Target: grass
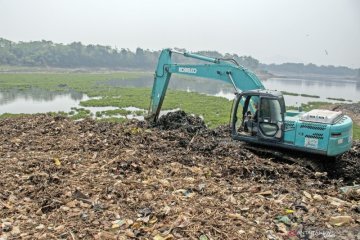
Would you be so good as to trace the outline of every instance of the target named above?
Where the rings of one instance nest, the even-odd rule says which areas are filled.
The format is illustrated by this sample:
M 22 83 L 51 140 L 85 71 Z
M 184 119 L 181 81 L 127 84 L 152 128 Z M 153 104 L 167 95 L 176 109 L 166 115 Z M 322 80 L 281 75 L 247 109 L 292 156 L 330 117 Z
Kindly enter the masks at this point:
M 188 93 L 184 91 L 176 91 L 168 90 L 161 110 L 169 110 L 179 108 L 187 112 L 203 116 L 206 122 L 209 127 L 215 127 L 221 124 L 227 124 L 229 121 L 229 116 L 231 108 L 231 102 L 226 99 L 197 93 Z M 107 96 L 101 99 L 93 99 L 81 102 L 81 105 L 85 107 L 99 107 L 112 106 L 120 108 L 129 107 L 131 106 L 143 109 L 148 109 L 150 100 L 150 89 L 142 88 L 120 88 L 118 89 L 114 88 L 107 92 Z M 104 111 L 109 115 L 120 114 L 121 109 L 119 110 L 114 110 Z M 140 110 L 137 114 L 143 114 Z
M 360 126 L 354 123 L 353 126 L 353 139 L 355 139 L 359 140 L 360 138 Z
M 324 106 L 334 105 L 331 103 L 327 102 L 315 101 L 311 101 L 313 102 L 309 102 L 306 104 L 302 103 L 301 106 L 302 110 L 307 112 L 313 109 L 320 109 L 326 107 Z M 298 107 L 292 106 L 287 106 L 286 109 L 289 110 L 298 110 Z
M 317 101 L 311 101 L 313 102 L 309 102 L 306 104 L 301 104 L 301 106 L 304 112 L 305 111 L 309 111 L 313 109 L 320 109 L 325 107 L 323 106 L 333 105 L 332 103 Z
M 92 117 L 93 115 L 90 110 L 89 110 L 82 108 L 72 108 L 72 111 L 67 115 L 69 115 L 71 119 L 75 120 L 82 119 L 89 117 Z
M 142 77 L 148 77 L 152 80 L 152 73 L 142 72 L 117 72 L 115 73 L 20 73 L 4 73 L 0 74 L 0 89 L 20 89 L 39 88 L 51 91 L 65 92 L 70 90 L 74 90 L 86 94 L 91 97 L 103 97 L 100 99 L 93 99 L 81 102 L 81 106 L 85 107 L 92 106 L 100 107 L 105 106 L 112 106 L 120 108 L 129 107 L 135 107 L 148 110 L 150 99 L 151 89 L 147 88 L 127 88 L 110 86 L 106 84 L 107 81 L 115 79 L 134 79 Z M 229 121 L 229 117 L 231 106 L 231 102 L 224 98 L 222 98 L 195 93 L 188 93 L 184 91 L 180 91 L 168 90 L 165 99 L 162 109 L 167 110 L 178 108 L 190 113 L 203 116 L 208 126 L 212 128 L 222 124 L 227 124 Z M 90 113 L 84 109 L 72 109 L 69 115 L 74 119 L 79 119 L 90 115 Z M 111 116 L 122 113 L 122 110 L 111 110 L 97 113 L 98 116 Z M 143 116 L 144 112 L 138 111 L 134 113 Z
M 118 72 L 114 73 L 4 73 L 0 74 L 0 89 L 20 89 L 39 88 L 51 91 L 63 92 L 72 89 L 79 92 L 85 93 L 89 96 L 106 96 L 107 91 L 110 91 L 113 87 L 103 83 L 110 80 L 117 79 L 134 79 L 147 76 L 152 79 L 151 73 L 143 72 Z
M 32 114 L 23 114 L 25 113 L 18 114 L 6 113 L 2 113 L 4 114 L 0 114 L 0 119 L 4 119 L 8 118 L 12 119 L 10 118 L 15 118 L 27 116 L 29 116 Z

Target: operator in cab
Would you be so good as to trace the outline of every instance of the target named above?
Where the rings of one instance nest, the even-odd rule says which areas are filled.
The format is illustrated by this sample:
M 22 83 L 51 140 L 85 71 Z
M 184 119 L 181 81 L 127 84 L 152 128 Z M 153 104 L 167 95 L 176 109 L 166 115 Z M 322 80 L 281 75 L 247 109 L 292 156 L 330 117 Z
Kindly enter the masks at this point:
M 250 111 L 247 112 L 245 117 L 244 124 L 244 130 L 245 132 L 249 132 L 253 135 L 255 135 L 257 131 L 258 113 L 258 109 L 259 107 L 257 102 L 254 107 L 255 107 L 255 111 L 253 117 Z

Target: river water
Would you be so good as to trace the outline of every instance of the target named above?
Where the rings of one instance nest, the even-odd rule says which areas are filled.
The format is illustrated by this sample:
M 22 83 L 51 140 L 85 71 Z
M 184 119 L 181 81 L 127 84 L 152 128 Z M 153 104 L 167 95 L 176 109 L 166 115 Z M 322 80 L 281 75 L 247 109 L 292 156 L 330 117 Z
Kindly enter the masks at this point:
M 326 99 L 329 98 L 342 98 L 356 102 L 360 101 L 360 81 L 342 79 L 331 77 L 320 77 L 306 78 L 293 77 L 289 78 L 272 78 L 262 82 L 267 89 L 284 91 L 302 94 L 316 95 L 321 98 L 315 98 L 284 95 L 287 106 L 297 106 L 301 103 L 306 103 L 310 101 L 325 101 L 340 102 Z M 29 89 L 23 90 L 11 89 L 9 90 L 0 90 L 0 114 L 7 113 L 38 113 L 62 111 L 67 112 L 71 111 L 71 107 L 80 107 L 79 102 L 91 99 L 85 94 L 73 91 L 63 93 L 59 92 L 52 92 L 40 89 Z M 225 83 L 203 79 L 182 79 L 173 77 L 169 85 L 169 89 L 183 90 L 191 92 L 197 92 L 220 97 L 224 97 L 230 100 L 234 97 L 234 91 L 230 85 Z M 153 80 L 149 78 L 127 80 L 119 79 L 108 80 L 105 84 L 115 87 L 152 87 Z M 116 109 L 113 107 L 87 108 L 93 112 L 111 109 Z
M 297 96 L 293 96 L 285 95 L 285 100 L 288 106 L 295 105 L 301 103 L 306 103 L 310 101 L 319 101 L 342 102 L 340 101 L 330 100 L 326 98 L 341 98 L 355 102 L 360 102 L 360 81 L 345 79 L 335 78 L 313 77 L 301 78 L 274 78 L 264 81 L 264 84 L 267 89 L 283 91 L 301 94 L 315 95 L 321 98 L 313 98 Z

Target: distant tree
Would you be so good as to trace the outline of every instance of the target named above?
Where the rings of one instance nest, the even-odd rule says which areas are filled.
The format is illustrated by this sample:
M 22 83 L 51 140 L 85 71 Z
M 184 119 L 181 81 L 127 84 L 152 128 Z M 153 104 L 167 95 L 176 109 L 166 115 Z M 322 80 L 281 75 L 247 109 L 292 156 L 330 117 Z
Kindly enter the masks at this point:
M 46 40 L 25 42 L 13 42 L 0 37 L 0 64 L 4 65 L 27 66 L 60 67 L 67 68 L 90 67 L 119 68 L 132 68 L 148 70 L 153 70 L 157 63 L 160 51 L 153 51 L 137 48 L 135 52 L 125 48 L 117 49 L 109 46 L 95 45 L 84 45 L 80 42 L 75 42 L 68 44 L 55 43 Z M 240 65 L 253 70 L 264 70 L 272 72 L 289 72 L 303 74 L 303 73 L 322 74 L 332 74 L 346 76 L 358 76 L 360 79 L 360 69 L 352 69 L 345 67 L 323 66 L 317 66 L 311 63 L 306 65 L 299 63 L 269 64 L 271 65 L 260 64 L 258 60 L 250 56 L 240 56 L 236 54 L 229 54 L 231 53 L 222 54 L 216 51 L 211 51 L 200 51 L 195 53 L 204 55 L 215 58 L 234 58 Z M 174 62 L 192 64 L 202 64 L 205 62 L 195 59 L 187 58 L 174 53 L 173 58 Z M 184 52 L 187 49 L 175 48 L 175 50 Z

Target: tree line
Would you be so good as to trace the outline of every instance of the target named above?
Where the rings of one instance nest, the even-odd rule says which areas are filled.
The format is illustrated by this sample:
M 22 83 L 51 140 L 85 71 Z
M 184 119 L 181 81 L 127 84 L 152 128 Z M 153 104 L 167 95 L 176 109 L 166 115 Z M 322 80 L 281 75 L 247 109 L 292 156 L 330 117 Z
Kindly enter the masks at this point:
M 0 37 L 0 65 L 40 67 L 73 68 L 100 68 L 123 69 L 153 70 L 157 63 L 160 51 L 154 51 L 138 48 L 134 52 L 125 48 L 120 49 L 107 46 L 90 44 L 86 46 L 80 42 L 74 42 L 69 44 L 55 43 L 51 41 L 46 41 L 14 42 Z M 195 53 L 218 58 L 234 58 L 240 65 L 253 70 L 263 70 L 271 72 L 289 72 L 302 74 L 305 73 L 328 74 L 338 75 L 355 76 L 359 74 L 359 70 L 346 67 L 323 66 L 319 66 L 312 64 L 305 65 L 301 63 L 269 64 L 271 65 L 260 64 L 258 60 L 250 56 L 240 56 L 236 54 L 222 54 L 216 51 L 200 51 Z M 185 63 L 200 63 L 197 59 L 184 58 L 175 54 L 174 61 Z M 187 51 L 184 49 L 176 49 L 180 51 Z
M 0 38 L 0 65 L 25 66 L 48 67 L 73 68 L 79 68 L 83 67 L 110 68 L 120 69 L 122 68 L 149 69 L 153 70 L 157 63 L 160 51 L 153 51 L 137 48 L 135 52 L 124 48 L 119 49 L 108 46 L 96 45 L 84 45 L 80 42 L 75 42 L 68 44 L 55 43 L 48 41 L 15 42 Z M 258 68 L 259 61 L 249 56 L 239 56 L 235 54 L 227 54 L 223 55 L 215 51 L 202 51 L 197 53 L 209 56 L 223 58 L 235 58 L 240 64 L 252 69 Z M 181 58 L 181 56 L 174 56 L 174 60 L 186 63 L 198 63 L 197 60 Z M 180 51 L 187 51 L 184 49 L 176 49 Z
M 300 63 L 284 63 L 282 64 L 268 64 L 270 65 L 261 64 L 261 68 L 267 71 L 269 71 L 273 73 L 287 73 L 300 74 L 298 75 L 305 74 L 316 74 L 331 75 L 346 76 L 350 76 L 355 77 L 359 72 L 360 74 L 360 69 L 352 69 L 347 67 L 341 66 L 318 66 L 314 64 L 310 63 L 305 65 L 306 64 Z

